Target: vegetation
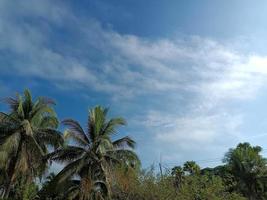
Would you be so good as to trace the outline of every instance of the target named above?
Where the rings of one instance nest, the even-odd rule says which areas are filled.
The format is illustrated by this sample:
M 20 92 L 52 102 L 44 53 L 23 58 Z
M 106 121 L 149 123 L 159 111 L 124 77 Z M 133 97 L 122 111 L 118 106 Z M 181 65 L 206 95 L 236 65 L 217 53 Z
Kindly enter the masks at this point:
M 74 200 L 208 200 L 256 200 L 267 199 L 267 160 L 261 156 L 261 147 L 254 147 L 247 143 L 238 144 L 236 148 L 229 150 L 225 155 L 223 165 L 212 168 L 201 169 L 195 161 L 186 161 L 183 166 L 176 166 L 159 174 L 153 167 L 147 170 L 142 170 L 140 162 L 134 151 L 135 141 L 127 136 L 118 139 L 117 130 L 121 126 L 127 124 L 123 118 L 108 118 L 108 109 L 98 106 L 89 110 L 87 123 L 84 129 L 76 120 L 66 119 L 61 122 L 65 127 L 64 134 L 58 129 L 59 121 L 54 110 L 55 102 L 49 98 L 41 97 L 33 99 L 29 90 L 25 90 L 23 95 L 4 99 L 11 109 L 7 112 L 0 112 L 0 199 L 11 200 L 63 200 L 67 199 Z M 63 169 L 56 175 L 51 168 L 52 163 L 60 163 Z
M 55 112 L 51 106 L 55 103 L 49 99 L 40 97 L 34 102 L 29 91 L 25 89 L 24 96 L 17 95 L 15 98 L 10 97 L 5 100 L 7 104 L 9 104 L 11 111 L 7 113 L 0 112 L 0 118 L 1 122 L 0 127 L 0 159 L 1 169 L 3 176 L 4 183 L 3 190 L 3 197 L 8 197 L 11 191 L 11 187 L 15 185 L 17 180 L 22 180 L 27 185 L 33 182 L 35 177 L 41 176 L 47 167 L 47 162 L 42 158 L 48 153 L 47 144 L 55 148 L 60 147 L 58 146 L 64 143 L 60 133 L 56 129 L 58 126 L 58 121 Z

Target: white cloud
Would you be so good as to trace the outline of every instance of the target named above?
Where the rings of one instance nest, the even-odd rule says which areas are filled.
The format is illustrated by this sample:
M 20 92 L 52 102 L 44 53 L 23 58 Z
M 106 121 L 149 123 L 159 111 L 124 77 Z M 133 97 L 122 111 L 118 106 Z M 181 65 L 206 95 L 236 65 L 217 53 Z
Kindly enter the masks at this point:
M 158 131 L 152 133 L 155 135 L 155 139 L 161 142 L 168 144 L 175 144 L 180 147 L 183 146 L 183 142 L 188 148 L 188 144 L 200 145 L 193 148 L 201 148 L 201 145 L 211 145 L 217 142 L 218 138 L 224 134 L 224 138 L 231 137 L 234 139 L 240 138 L 239 126 L 243 124 L 243 118 L 241 114 L 232 116 L 230 113 L 222 112 L 214 113 L 210 114 L 202 112 L 195 113 L 189 112 L 188 116 L 178 116 L 174 114 L 170 114 L 158 111 L 150 111 L 146 117 L 145 115 L 143 120 L 139 119 L 144 126 Z
M 185 40 L 171 40 L 166 38 L 153 40 L 132 35 L 123 35 L 109 29 L 104 29 L 98 22 L 91 20 L 84 21 L 78 18 L 65 6 L 54 5 L 48 1 L 41 1 L 37 4 L 30 1 L 24 4 L 21 10 L 13 9 L 11 1 L 5 1 L 0 6 L 1 10 L 9 10 L 9 12 L 3 12 L 0 22 L 0 34 L 2 41 L 0 49 L 11 51 L 16 58 L 10 66 L 2 67 L 8 69 L 13 68 L 21 74 L 39 77 L 49 80 L 53 80 L 57 85 L 72 81 L 75 88 L 80 84 L 82 88 L 91 87 L 98 91 L 102 91 L 119 96 L 133 96 L 150 93 L 178 93 L 182 91 L 194 92 L 202 97 L 206 93 L 217 99 L 238 98 L 250 98 L 255 91 L 261 86 L 266 75 L 266 57 L 243 55 L 230 49 L 215 41 L 199 37 L 192 37 Z M 75 32 L 72 42 L 65 44 L 71 52 L 58 51 L 46 44 L 54 39 L 50 38 L 52 25 L 70 29 Z M 84 51 L 89 48 L 96 48 L 105 59 L 96 65 L 89 58 L 84 57 L 81 61 L 75 53 L 75 48 L 79 48 Z M 48 21 L 45 27 L 37 23 L 42 19 Z M 31 22 L 27 22 L 27 17 L 37 20 L 36 24 Z M 79 40 L 84 43 L 77 47 L 74 40 Z M 17 20 L 26 16 L 24 23 L 20 24 Z
M 89 19 L 80 19 L 67 7 L 53 1 L 37 1 L 30 0 L 22 2 L 5 0 L 0 2 L 0 51 L 9 52 L 13 59 L 0 57 L 1 65 L 1 73 L 6 74 L 15 72 L 19 76 L 38 77 L 52 82 L 57 86 L 65 89 L 78 88 L 83 91 L 92 90 L 103 92 L 120 101 L 126 97 L 130 99 L 146 102 L 148 108 L 137 115 L 143 114 L 138 120 L 141 125 L 145 126 L 153 132 L 155 137 L 154 143 L 167 146 L 173 144 L 178 145 L 172 149 L 186 151 L 192 149 L 198 149 L 205 144 L 211 149 L 220 144 L 225 144 L 231 140 L 240 137 L 238 128 L 242 123 L 242 113 L 236 113 L 227 107 L 228 102 L 253 99 L 259 90 L 267 81 L 267 56 L 244 54 L 214 40 L 193 36 L 189 37 L 185 40 L 163 38 L 154 40 L 133 35 L 121 34 L 113 30 L 104 27 L 96 21 Z M 67 41 L 54 36 L 54 28 L 70 30 L 71 34 L 66 31 Z M 188 107 L 185 115 L 181 115 L 176 107 Z M 154 101 L 161 102 L 161 107 L 149 107 Z M 224 143 L 218 139 L 226 135 Z M 95 63 L 95 55 L 101 58 Z M 21 8 L 17 9 L 19 4 Z M 157 98 L 152 97 L 155 94 Z

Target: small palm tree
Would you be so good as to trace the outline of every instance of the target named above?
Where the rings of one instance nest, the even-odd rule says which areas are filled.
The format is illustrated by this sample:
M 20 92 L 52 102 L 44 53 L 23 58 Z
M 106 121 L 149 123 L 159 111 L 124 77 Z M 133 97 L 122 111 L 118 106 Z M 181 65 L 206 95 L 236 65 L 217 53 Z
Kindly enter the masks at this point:
M 108 109 L 98 106 L 89 111 L 87 130 L 85 131 L 78 122 L 71 119 L 67 119 L 63 121 L 63 124 L 69 127 L 65 133 L 65 138 L 72 138 L 75 145 L 70 145 L 60 149 L 50 154 L 49 156 L 53 161 L 67 162 L 67 165 L 63 169 L 56 177 L 56 182 L 60 182 L 72 176 L 77 175 L 79 178 L 78 184 L 69 189 L 72 197 L 77 196 L 81 199 L 90 199 L 93 197 L 105 196 L 110 197 L 110 188 L 109 171 L 115 163 L 122 163 L 132 167 L 139 165 L 139 160 L 136 154 L 131 149 L 135 147 L 135 142 L 128 136 L 122 138 L 115 141 L 110 140 L 112 136 L 117 133 L 116 128 L 119 126 L 127 124 L 123 118 L 117 118 L 107 119 L 107 115 Z
M 27 182 L 31 182 L 35 177 L 41 175 L 46 168 L 46 163 L 43 158 L 48 152 L 47 145 L 56 148 L 63 144 L 63 139 L 60 132 L 56 130 L 58 126 L 58 121 L 55 112 L 51 106 L 55 104 L 51 99 L 40 97 L 35 101 L 33 101 L 31 94 L 29 90 L 25 90 L 23 96 L 17 95 L 15 98 L 11 97 L 5 99 L 5 101 L 11 108 L 10 112 L 6 113 L 0 112 L 0 168 L 6 172 L 7 178 L 5 182 L 5 187 L 4 198 L 8 197 L 11 187 L 19 176 L 26 177 Z
M 185 175 L 182 167 L 180 166 L 174 166 L 176 167 L 172 168 L 171 175 L 172 173 L 172 177 L 173 175 L 175 179 L 174 180 L 174 185 L 177 190 L 179 190 L 180 189 L 183 182 L 185 178 Z
M 183 170 L 189 174 L 189 175 L 193 175 L 198 174 L 200 173 L 200 169 L 199 165 L 197 165 L 195 161 L 188 161 L 184 163 Z

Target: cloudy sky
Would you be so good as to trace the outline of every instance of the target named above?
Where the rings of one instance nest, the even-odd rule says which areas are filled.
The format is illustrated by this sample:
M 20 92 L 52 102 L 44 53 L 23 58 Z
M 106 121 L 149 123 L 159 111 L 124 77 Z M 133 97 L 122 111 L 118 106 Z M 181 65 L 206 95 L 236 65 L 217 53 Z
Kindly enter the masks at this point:
M 187 160 L 197 160 L 202 167 L 219 164 L 225 152 L 239 142 L 244 141 L 267 148 L 267 21 L 267 1 L 263 0 L 254 1 L 246 0 L 204 0 L 200 1 L 188 0 L 144 0 L 83 0 L 79 1 L 27 0 L 0 0 L 0 96 L 3 97 L 20 92 L 25 88 L 30 88 L 35 96 L 41 95 L 53 97 L 57 102 L 56 109 L 61 120 L 70 116 L 85 124 L 88 108 L 99 104 L 110 107 L 110 116 L 124 116 L 129 124 L 120 130 L 120 136 L 127 134 L 133 137 L 137 142 L 137 151 L 145 167 L 158 163 L 161 157 L 164 166 L 169 167 L 180 164 Z M 1 110 L 5 110 L 6 106 L 0 105 Z

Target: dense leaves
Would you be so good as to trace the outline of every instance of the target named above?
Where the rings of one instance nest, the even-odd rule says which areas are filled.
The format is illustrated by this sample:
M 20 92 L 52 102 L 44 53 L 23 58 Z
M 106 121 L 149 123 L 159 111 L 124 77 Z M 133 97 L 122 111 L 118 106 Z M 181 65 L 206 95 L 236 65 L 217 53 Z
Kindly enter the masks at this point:
M 267 160 L 260 155 L 262 148 L 258 146 L 253 147 L 248 143 L 241 143 L 234 149 L 230 149 L 228 153 L 225 156 L 224 160 L 227 164 L 227 166 L 237 184 L 236 189 L 246 196 L 247 198 L 252 200 L 257 199 L 266 199 L 267 195 L 266 191 L 267 187 L 266 176 L 267 178 L 267 167 L 266 169 Z
M 24 181 L 20 184 L 30 185 L 34 181 L 35 177 L 41 176 L 45 172 L 48 163 L 44 159 L 45 154 L 48 152 L 48 146 L 56 148 L 63 144 L 63 139 L 59 131 L 57 131 L 58 121 L 52 105 L 54 105 L 53 101 L 43 97 L 39 97 L 36 101 L 33 101 L 31 94 L 29 90 L 25 90 L 23 96 L 17 94 L 17 96 L 6 98 L 5 101 L 10 107 L 10 111 L 6 113 L 2 112 L 0 114 L 0 168 L 3 172 L 5 179 L 2 184 L 3 186 L 2 196 L 5 197 L 11 196 L 9 194 L 19 181 L 16 181 L 22 177 Z

